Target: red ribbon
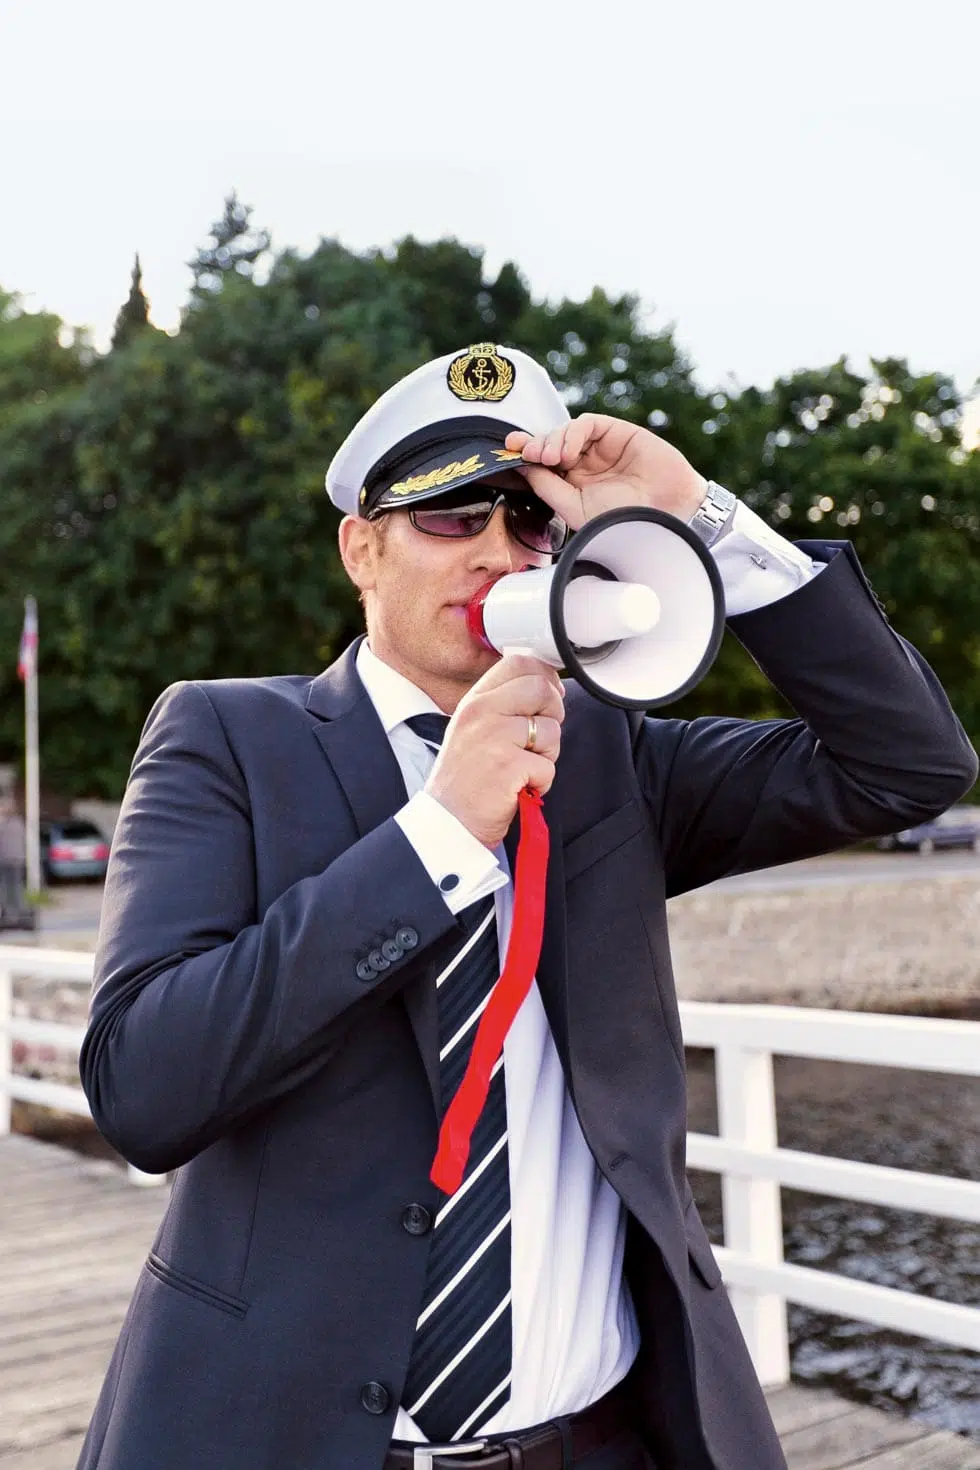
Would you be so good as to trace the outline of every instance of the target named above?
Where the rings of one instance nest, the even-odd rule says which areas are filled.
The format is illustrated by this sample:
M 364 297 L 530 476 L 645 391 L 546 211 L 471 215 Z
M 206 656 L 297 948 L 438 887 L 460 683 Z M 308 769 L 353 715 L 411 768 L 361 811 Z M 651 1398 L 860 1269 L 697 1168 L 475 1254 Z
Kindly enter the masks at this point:
M 545 911 L 545 884 L 549 847 L 549 832 L 543 815 L 541 795 L 527 787 L 519 795 L 520 837 L 516 860 L 514 911 L 505 964 L 481 1018 L 464 1076 L 443 1118 L 436 1155 L 430 1173 L 431 1181 L 449 1196 L 461 1185 L 467 1164 L 472 1134 L 483 1108 L 489 1090 L 491 1073 L 502 1051 L 504 1041 L 533 981 L 540 955 Z

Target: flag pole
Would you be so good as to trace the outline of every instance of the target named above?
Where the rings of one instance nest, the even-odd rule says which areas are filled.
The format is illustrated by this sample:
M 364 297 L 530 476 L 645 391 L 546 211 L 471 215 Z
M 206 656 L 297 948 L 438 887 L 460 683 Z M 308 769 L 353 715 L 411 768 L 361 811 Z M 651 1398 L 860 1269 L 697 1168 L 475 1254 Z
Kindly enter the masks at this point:
M 25 846 L 27 889 L 36 894 L 41 890 L 40 835 L 39 829 L 40 797 L 38 731 L 37 612 L 36 600 L 30 596 L 25 599 L 25 628 L 33 632 L 33 645 L 25 662 L 24 674 L 25 696 Z

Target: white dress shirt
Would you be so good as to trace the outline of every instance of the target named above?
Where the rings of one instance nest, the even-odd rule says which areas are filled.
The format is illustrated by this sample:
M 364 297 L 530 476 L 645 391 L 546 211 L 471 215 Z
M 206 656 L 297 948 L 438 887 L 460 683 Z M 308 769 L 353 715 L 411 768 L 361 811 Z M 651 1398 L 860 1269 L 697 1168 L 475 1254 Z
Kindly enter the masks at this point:
M 579 1127 L 535 981 L 517 1016 L 504 1044 L 511 1203 L 513 1353 L 511 1398 L 481 1432 L 493 1434 L 519 1430 L 585 1408 L 615 1386 L 628 1372 L 640 1344 L 635 1312 L 622 1271 L 626 1218 L 618 1196 L 599 1171 Z M 442 713 L 429 697 L 374 655 L 366 641 L 358 652 L 357 671 L 380 718 L 404 779 L 409 800 L 395 817 L 435 884 L 452 872 L 460 881 L 443 897 L 453 914 L 494 891 L 500 956 L 505 956 L 512 916 L 513 890 L 504 847 L 489 852 L 459 821 L 422 789 L 435 757 L 406 724 L 407 719 L 420 713 Z M 800 587 L 821 568 L 739 502 L 725 533 L 712 549 L 722 577 L 729 614 L 766 606 Z M 426 1437 L 401 1407 L 393 1431 L 395 1439 L 422 1442 Z

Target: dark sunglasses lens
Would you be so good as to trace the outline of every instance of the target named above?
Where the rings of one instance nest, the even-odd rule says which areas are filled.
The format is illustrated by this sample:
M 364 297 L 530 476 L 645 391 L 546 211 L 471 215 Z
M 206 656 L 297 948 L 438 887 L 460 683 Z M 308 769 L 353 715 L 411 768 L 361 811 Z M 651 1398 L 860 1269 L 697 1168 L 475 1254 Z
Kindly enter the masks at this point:
M 560 551 L 567 537 L 567 525 L 546 503 L 535 496 L 506 494 L 484 499 L 459 499 L 456 503 L 425 505 L 411 511 L 411 517 L 416 529 L 426 534 L 450 538 L 468 538 L 480 534 L 485 528 L 498 504 L 505 503 L 511 533 L 526 548 L 536 552 L 553 555 Z
M 547 504 L 536 497 L 508 499 L 507 504 L 514 535 L 521 544 L 534 551 L 549 554 L 556 554 L 563 547 L 567 534 L 567 527 L 563 519 L 553 512 Z
M 475 536 L 484 528 L 492 512 L 492 503 L 488 500 L 452 507 L 418 508 L 412 512 L 412 519 L 418 530 L 431 535 L 454 538 L 463 538 Z

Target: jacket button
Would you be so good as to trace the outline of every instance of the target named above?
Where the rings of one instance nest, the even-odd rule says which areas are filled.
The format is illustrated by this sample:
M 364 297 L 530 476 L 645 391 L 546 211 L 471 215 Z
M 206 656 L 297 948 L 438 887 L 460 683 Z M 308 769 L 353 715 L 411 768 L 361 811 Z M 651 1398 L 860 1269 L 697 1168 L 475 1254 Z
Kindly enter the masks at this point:
M 376 949 L 371 951 L 368 957 L 368 961 L 379 974 L 390 967 L 390 961 L 385 957 L 380 949 Z
M 380 1383 L 376 1381 L 371 1381 L 362 1386 L 360 1393 L 360 1401 L 363 1408 L 369 1413 L 376 1415 L 384 1414 L 389 1407 L 390 1395 L 387 1389 Z
M 363 959 L 357 963 L 355 974 L 362 981 L 368 981 L 373 979 L 377 973 L 373 965 L 369 959 Z
M 395 941 L 404 952 L 415 948 L 420 940 L 417 931 L 408 925 L 399 929 L 395 935 Z
M 412 1203 L 403 1210 L 401 1217 L 401 1225 L 406 1232 L 413 1236 L 420 1236 L 426 1234 L 432 1227 L 432 1215 L 426 1207 L 417 1203 Z
M 397 942 L 392 939 L 386 939 L 380 948 L 383 955 L 389 962 L 393 963 L 399 960 L 403 957 L 404 952 L 402 948 Z

